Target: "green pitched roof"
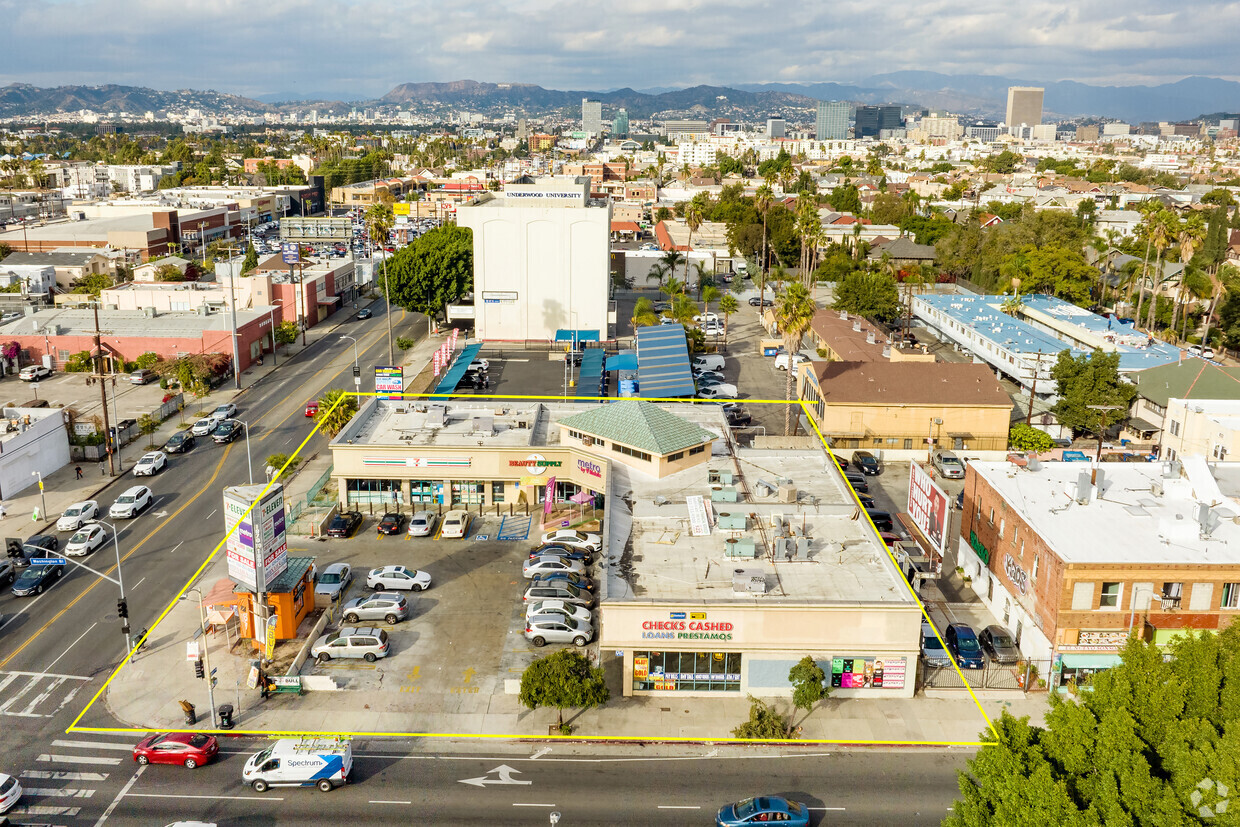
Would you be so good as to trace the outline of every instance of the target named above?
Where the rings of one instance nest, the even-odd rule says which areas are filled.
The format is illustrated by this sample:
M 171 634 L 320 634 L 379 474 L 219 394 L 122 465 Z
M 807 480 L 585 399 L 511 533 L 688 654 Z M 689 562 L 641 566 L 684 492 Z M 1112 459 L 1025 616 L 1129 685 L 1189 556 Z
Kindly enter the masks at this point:
M 1137 386 L 1139 395 L 1165 408 L 1170 398 L 1236 400 L 1240 399 L 1240 368 L 1222 367 L 1192 356 L 1181 361 L 1130 373 L 1129 377 Z
M 704 443 L 717 435 L 683 419 L 650 402 L 639 400 L 627 400 L 597 406 L 559 421 L 560 425 L 611 441 L 618 442 L 651 454 L 665 455 Z

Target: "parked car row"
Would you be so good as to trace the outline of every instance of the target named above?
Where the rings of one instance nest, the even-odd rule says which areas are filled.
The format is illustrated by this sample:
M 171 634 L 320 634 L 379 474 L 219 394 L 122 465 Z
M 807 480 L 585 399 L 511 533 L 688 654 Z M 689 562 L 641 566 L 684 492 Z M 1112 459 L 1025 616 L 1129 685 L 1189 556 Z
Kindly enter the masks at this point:
M 962 623 L 951 623 L 943 631 L 941 644 L 930 623 L 923 621 L 921 651 L 924 659 L 928 665 L 942 668 L 951 667 L 953 658 L 962 669 L 983 669 L 988 658 L 999 665 L 1015 665 L 1021 658 L 1021 653 L 1012 635 L 1002 626 L 995 624 L 985 627 L 981 633 L 976 633 L 969 625 Z
M 529 583 L 522 598 L 526 607 L 524 636 L 538 648 L 550 643 L 569 643 L 581 647 L 593 640 L 595 633 L 592 611 L 594 604 L 594 583 L 588 575 L 588 570 L 601 550 L 601 535 L 569 529 L 558 529 L 543 534 L 540 543 L 532 549 L 523 564 L 523 576 Z
M 342 622 L 348 625 L 319 637 L 311 647 L 309 654 L 323 664 L 335 659 L 361 658 L 370 663 L 390 654 L 390 641 L 387 631 L 376 627 L 355 625 L 363 621 L 381 620 L 392 626 L 411 616 L 410 598 L 397 592 L 419 592 L 430 587 L 432 579 L 428 573 L 398 565 L 385 565 L 370 570 L 366 577 L 366 587 L 373 592 L 343 602 L 339 609 Z M 315 585 L 315 596 L 322 596 L 332 603 L 341 602 L 353 578 L 351 565 L 347 563 L 333 563 L 324 568 Z

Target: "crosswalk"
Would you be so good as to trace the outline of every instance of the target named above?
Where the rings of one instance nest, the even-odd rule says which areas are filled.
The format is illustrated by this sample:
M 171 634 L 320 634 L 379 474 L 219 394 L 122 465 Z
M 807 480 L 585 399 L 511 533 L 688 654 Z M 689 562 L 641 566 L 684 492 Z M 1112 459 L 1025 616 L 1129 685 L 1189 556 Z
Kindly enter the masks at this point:
M 83 813 L 110 777 L 114 779 L 131 775 L 132 749 L 136 736 L 125 733 L 112 734 L 92 733 L 88 737 L 78 738 L 71 736 L 52 740 L 47 747 L 48 751 L 37 756 L 33 766 L 17 773 L 24 792 L 16 805 L 6 815 L 13 817 L 39 816 L 46 824 L 70 825 L 80 818 L 82 823 L 95 818 L 96 812 Z
M 90 678 L 78 676 L 40 672 L 0 671 L 0 716 L 35 718 L 51 717 L 70 703 Z

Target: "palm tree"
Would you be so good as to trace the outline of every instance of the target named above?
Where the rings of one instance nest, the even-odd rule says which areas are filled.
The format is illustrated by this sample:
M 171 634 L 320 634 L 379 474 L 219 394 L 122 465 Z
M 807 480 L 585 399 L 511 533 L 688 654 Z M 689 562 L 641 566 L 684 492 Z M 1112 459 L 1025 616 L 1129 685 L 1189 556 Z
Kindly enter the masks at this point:
M 1173 313 L 1171 323 L 1171 329 L 1174 333 L 1181 303 L 1187 303 L 1186 286 L 1189 263 L 1195 252 L 1202 244 L 1204 232 L 1199 216 L 1195 215 L 1196 221 L 1190 219 L 1181 230 L 1177 239 L 1179 245 L 1180 259 L 1184 269 L 1182 270 L 1176 300 L 1173 304 Z M 1188 312 L 1186 307 L 1183 314 L 1187 323 Z
M 816 243 L 815 225 L 821 224 L 817 211 L 817 205 L 803 193 L 798 199 L 796 214 L 796 227 L 801 239 L 800 266 L 802 280 L 808 287 L 810 282 L 809 278 L 811 253 L 811 245 Z
M 1151 228 L 1151 242 L 1156 251 L 1156 263 L 1153 282 L 1151 286 L 1151 302 L 1149 307 L 1146 326 L 1149 333 L 1153 334 L 1158 294 L 1165 279 L 1162 264 L 1163 253 L 1171 244 L 1174 237 L 1168 220 L 1171 216 L 1159 215 Z
M 724 347 L 727 348 L 729 317 L 739 310 L 739 305 L 735 296 L 729 292 L 723 295 L 719 303 L 719 310 L 724 316 Z
M 722 293 L 714 284 L 707 284 L 699 290 L 699 300 L 703 301 L 702 310 L 703 317 L 708 311 L 709 303 L 718 299 Z
M 333 389 L 326 392 L 319 400 L 319 409 L 314 418 L 321 423 L 320 428 L 328 437 L 333 437 L 345 427 L 357 411 L 357 398 L 352 394 L 340 389 Z
M 774 193 L 767 182 L 757 188 L 754 199 L 754 206 L 762 216 L 763 222 L 763 245 L 760 281 L 761 279 L 760 296 L 764 297 L 765 278 L 768 260 L 767 253 L 767 214 L 774 201 Z
M 776 300 L 774 308 L 774 315 L 784 342 L 784 348 L 789 360 L 786 384 L 785 435 L 792 436 L 792 397 L 796 371 L 795 356 L 799 350 L 803 335 L 808 330 L 816 309 L 807 287 L 802 282 L 792 282 Z
M 713 277 L 706 266 L 704 262 L 694 262 L 694 270 L 696 277 L 696 286 L 697 298 L 700 302 L 703 289 L 708 286 L 713 284 Z
M 379 239 L 386 242 L 394 222 L 394 216 L 392 207 L 386 204 L 375 204 L 368 208 L 364 216 L 372 245 Z M 384 282 L 385 308 L 385 315 L 387 319 L 387 333 L 389 353 L 389 364 L 395 364 L 391 320 L 391 297 L 386 272 L 386 253 L 381 263 Z
M 658 314 L 655 312 L 653 304 L 649 298 L 641 297 L 636 302 L 631 320 L 635 332 L 637 327 L 646 326 L 650 326 L 658 324 Z
M 691 201 L 686 205 L 685 214 L 685 220 L 689 233 L 684 265 L 684 275 L 683 280 L 687 286 L 688 280 L 688 269 L 689 261 L 688 254 L 692 249 L 692 241 L 694 232 L 701 227 L 704 220 L 703 210 L 701 204 L 696 201 Z
M 660 262 L 651 266 L 646 277 L 647 281 L 653 280 L 657 282 L 656 289 L 662 290 L 663 281 L 669 274 L 669 269 L 664 263 Z
M 668 279 L 665 283 L 660 286 L 659 291 L 667 296 L 669 302 L 674 300 L 677 295 L 683 293 L 683 283 L 673 277 Z

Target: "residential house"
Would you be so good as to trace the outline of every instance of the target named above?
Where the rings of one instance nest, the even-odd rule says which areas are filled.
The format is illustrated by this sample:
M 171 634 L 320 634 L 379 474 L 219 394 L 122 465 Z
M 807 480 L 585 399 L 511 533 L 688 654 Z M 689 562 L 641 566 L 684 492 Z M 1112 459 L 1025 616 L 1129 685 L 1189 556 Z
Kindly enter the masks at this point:
M 1168 420 L 1168 410 L 1173 398 L 1188 403 L 1211 400 L 1224 401 L 1240 401 L 1240 367 L 1228 367 L 1193 356 L 1183 355 L 1179 361 L 1129 373 L 1128 377 L 1137 388 L 1137 395 L 1129 412 L 1120 437 L 1142 443 L 1156 443 L 1180 450 L 1182 446 L 1178 441 L 1183 435 L 1183 421 L 1173 422 Z

